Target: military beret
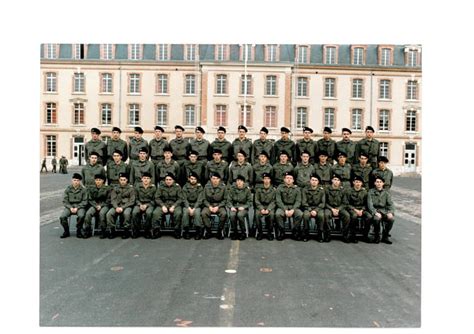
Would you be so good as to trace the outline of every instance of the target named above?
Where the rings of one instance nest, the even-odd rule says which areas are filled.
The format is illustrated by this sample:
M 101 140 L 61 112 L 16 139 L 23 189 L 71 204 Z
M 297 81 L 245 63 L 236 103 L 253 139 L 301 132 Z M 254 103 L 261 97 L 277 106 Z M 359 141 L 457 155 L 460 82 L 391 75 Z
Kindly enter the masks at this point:
M 188 179 L 190 177 L 196 177 L 194 178 L 198 179 L 198 177 L 197 173 L 193 172 L 195 171 L 190 171 L 188 175 Z
M 348 128 L 342 128 L 342 132 L 350 132 L 348 133 L 352 134 L 351 130 Z
M 95 176 L 94 174 L 94 179 L 102 179 L 104 182 L 106 179 L 105 175 L 101 174 L 96 174 Z
M 124 172 L 120 172 L 122 173 L 119 173 L 119 178 L 123 177 L 127 178 L 128 181 L 128 174 Z
M 247 157 L 247 154 L 244 150 L 240 149 L 238 153 L 237 151 L 237 154 L 241 154 L 245 156 L 243 157 Z
M 99 154 L 97 152 L 93 151 L 89 153 L 89 157 L 93 155 L 97 156 L 98 158 Z
M 211 172 L 209 175 L 209 177 L 216 177 L 221 178 L 221 176 L 219 172 Z
M 151 178 L 151 173 L 147 172 L 143 172 L 142 175 L 142 177 L 147 177 Z
M 262 178 L 268 177 L 268 178 L 272 179 L 272 177 L 270 173 L 265 172 L 263 173 L 262 174 Z
M 116 150 L 113 151 L 113 154 L 120 154 L 118 155 L 123 156 L 123 154 L 121 150 L 116 149 Z
M 216 148 L 213 150 L 213 154 L 216 153 L 222 154 L 222 150 L 218 148 Z
M 144 153 L 148 154 L 148 149 L 145 147 L 141 147 L 138 152 L 140 153 L 141 152 L 146 152 Z
M 236 178 L 236 180 L 242 180 L 244 183 L 246 180 L 244 176 L 239 174 Z
M 144 132 L 142 128 L 140 127 L 134 127 L 134 132 L 139 132 L 137 133 L 143 134 Z
M 243 125 L 239 125 L 238 128 L 238 130 L 242 130 L 241 129 L 245 131 L 246 132 L 248 132 L 248 129 Z
M 222 132 L 226 133 L 226 131 L 225 127 L 220 126 L 217 131 L 224 131 Z
M 288 128 L 284 127 L 281 127 L 280 130 L 280 132 L 289 133 L 291 132 Z
M 302 151 L 300 155 L 307 154 L 310 156 L 311 156 L 310 152 L 306 149 Z
M 347 154 L 343 151 L 339 151 L 338 153 L 338 157 L 342 156 L 347 158 Z
M 308 131 L 312 133 L 313 133 L 313 129 L 310 128 L 305 126 L 304 128 L 303 126 L 303 132 Z
M 170 152 L 172 153 L 173 151 L 171 146 L 169 145 L 165 145 L 163 149 L 163 152 Z
M 340 176 L 337 174 L 333 174 L 331 178 L 332 179 L 336 178 L 340 180 L 341 181 L 342 180 L 341 176 Z
M 370 131 L 375 132 L 374 128 L 371 126 L 367 126 L 365 129 L 365 131 Z
M 117 127 L 113 127 L 112 130 L 112 132 L 116 131 L 120 133 L 122 133 L 122 130 L 121 129 Z
M 379 174 L 377 172 L 374 176 L 374 181 L 376 181 L 378 179 L 385 183 L 385 179 Z
M 287 156 L 289 159 L 290 155 L 286 150 L 283 150 L 279 152 L 279 156 L 281 156 L 283 154 Z
M 353 179 L 353 181 L 359 181 L 364 182 L 364 180 L 362 179 L 363 178 L 357 175 L 355 175 Z
M 258 154 L 260 155 L 264 155 L 268 158 L 269 158 L 269 154 L 264 150 L 263 150 Z
M 323 150 L 322 150 L 318 152 L 317 155 L 318 157 L 322 155 L 329 156 L 327 152 Z
M 312 179 L 313 177 L 318 179 L 319 183 L 321 183 L 321 179 L 319 175 L 316 173 L 312 173 L 311 176 Z
M 167 177 L 171 177 L 174 181 L 175 179 L 175 175 L 173 173 L 169 172 L 167 174 L 166 172 L 165 178 Z
M 82 175 L 78 173 L 74 173 L 72 176 L 72 179 L 75 179 L 82 180 Z
M 360 152 L 359 157 L 362 157 L 363 156 L 367 158 L 369 157 L 367 153 L 363 152 Z
M 195 130 L 197 132 L 198 131 L 204 134 L 205 134 L 205 130 L 200 126 L 197 126 Z
M 269 133 L 268 129 L 266 127 L 262 127 L 260 130 L 260 132 L 265 132 L 267 135 Z
M 323 132 L 332 133 L 332 131 L 330 127 L 324 127 Z
M 174 129 L 177 130 L 175 129 L 179 129 L 183 131 L 186 130 L 180 125 L 175 125 Z
M 190 150 L 188 153 L 188 156 L 193 155 L 199 156 L 199 153 L 198 152 L 194 150 Z
M 290 176 L 294 177 L 294 175 L 292 171 L 288 171 L 284 173 L 285 178 L 286 176 Z
M 383 156 L 379 156 L 378 158 L 378 162 L 383 162 L 388 163 L 389 161 L 387 157 Z
M 163 128 L 162 127 L 157 125 L 158 126 L 155 126 L 154 130 L 157 131 L 155 130 L 160 130 L 161 132 L 165 132 Z
M 97 128 L 91 128 L 91 133 L 95 133 L 100 135 L 101 133 L 101 131 Z

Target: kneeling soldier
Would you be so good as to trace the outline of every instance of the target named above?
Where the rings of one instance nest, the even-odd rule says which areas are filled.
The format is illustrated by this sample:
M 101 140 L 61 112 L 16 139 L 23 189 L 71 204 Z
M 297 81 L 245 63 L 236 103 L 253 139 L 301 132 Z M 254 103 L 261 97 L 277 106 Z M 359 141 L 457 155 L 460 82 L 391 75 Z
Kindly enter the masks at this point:
M 144 236 L 147 239 L 151 238 L 151 225 L 154 207 L 154 196 L 156 192 L 157 188 L 152 181 L 152 174 L 149 172 L 143 172 L 141 179 L 143 181 L 135 186 L 136 196 L 136 204 L 132 212 L 133 225 L 132 234 L 132 238 L 138 238 L 142 219 L 143 215 L 145 217 Z
M 119 185 L 113 188 L 111 192 L 111 204 L 112 208 L 107 212 L 107 225 L 110 231 L 109 234 L 109 239 L 115 238 L 115 230 L 116 220 L 119 215 L 123 220 L 124 235 L 122 235 L 122 239 L 126 239 L 130 236 L 129 232 L 131 225 L 131 217 L 132 209 L 135 203 L 136 195 L 134 188 L 128 184 L 128 177 L 127 173 L 120 173 L 119 178 Z
M 347 210 L 350 216 L 350 233 L 349 242 L 357 243 L 356 235 L 356 224 L 358 223 L 358 219 L 362 219 L 364 239 L 366 242 L 368 239 L 368 235 L 370 227 L 370 221 L 372 217 L 367 208 L 367 198 L 368 194 L 367 190 L 363 186 L 363 181 L 362 177 L 356 175 L 353 179 L 353 187 L 346 190 L 347 202 Z
M 87 189 L 88 199 L 88 203 L 90 206 L 85 215 L 85 226 L 86 226 L 84 238 L 88 238 L 92 236 L 92 229 L 91 225 L 92 219 L 94 216 L 95 218 L 96 225 L 99 225 L 102 233 L 100 238 L 103 239 L 106 237 L 106 215 L 110 207 L 110 195 L 111 187 L 105 185 L 106 176 L 102 174 L 96 174 L 95 177 L 95 186 L 89 186 Z
M 235 181 L 236 183 L 230 186 L 227 193 L 227 206 L 230 211 L 230 217 L 231 227 L 233 231 L 231 238 L 233 240 L 239 239 L 240 240 L 244 240 L 246 236 L 245 233 L 245 218 L 249 219 L 248 218 L 248 214 L 249 208 L 252 203 L 252 195 L 250 189 L 245 184 L 246 178 L 241 175 L 237 175 Z M 237 226 L 237 220 L 240 228 L 240 232 L 238 231 Z
M 69 226 L 68 222 L 68 218 L 72 215 L 77 215 L 77 231 L 76 235 L 79 239 L 83 237 L 81 230 L 85 214 L 85 208 L 87 204 L 87 193 L 85 188 L 81 184 L 82 177 L 79 173 L 74 173 L 72 177 L 72 183 L 66 189 L 64 193 L 63 202 L 65 208 L 62 213 L 60 217 L 60 223 L 64 229 L 64 233 L 62 234 L 61 238 L 65 238 L 70 236 Z
M 276 189 L 272 186 L 271 181 L 271 173 L 263 173 L 262 176 L 263 181 L 263 185 L 256 188 L 255 195 L 255 217 L 258 234 L 256 239 L 261 240 L 263 236 L 262 227 L 262 218 L 265 220 L 267 229 L 267 240 L 273 240 L 273 230 L 275 213 L 274 213 L 276 205 L 275 206 L 276 194 Z
M 221 181 L 221 175 L 215 171 L 210 174 L 210 181 L 205 186 L 201 196 L 201 200 L 203 208 L 201 212 L 202 221 L 205 226 L 206 232 L 205 239 L 209 239 L 211 236 L 211 224 L 210 219 L 211 215 L 218 215 L 219 219 L 219 223 L 217 237 L 220 240 L 224 239 L 223 232 L 224 226 L 227 219 L 228 218 L 226 208 L 227 191 L 225 185 Z
M 325 189 L 321 184 L 321 180 L 318 174 L 312 173 L 310 180 L 310 186 L 303 189 L 302 192 L 302 207 L 304 208 L 303 219 L 304 224 L 303 231 L 304 229 L 303 241 L 308 241 L 309 237 L 309 223 L 311 218 L 315 219 L 317 226 L 317 235 L 316 240 L 322 243 L 323 239 L 324 220 L 325 198 Z
M 202 229 L 201 214 L 201 209 L 200 194 L 202 193 L 203 189 L 202 185 L 198 182 L 198 174 L 192 171 L 188 175 L 188 182 L 184 185 L 182 190 L 183 198 L 183 221 L 184 239 L 190 239 L 189 233 L 189 229 L 191 217 L 194 219 L 195 233 L 194 240 L 201 240 L 203 231 Z
M 384 189 L 385 179 L 376 173 L 374 182 L 375 188 L 369 190 L 368 199 L 368 208 L 373 217 L 372 221 L 374 225 L 375 236 L 374 240 L 375 244 L 380 242 L 380 222 L 384 223 L 383 227 L 382 242 L 389 244 L 393 244 L 389 239 L 389 233 L 392 228 L 394 221 L 394 207 L 389 190 Z
M 332 185 L 326 188 L 326 200 L 325 219 L 328 224 L 335 217 L 339 217 L 342 222 L 342 229 L 343 239 L 346 241 L 348 238 L 348 233 L 349 223 L 350 219 L 349 214 L 345 209 L 346 203 L 346 197 L 344 191 L 344 189 L 341 184 L 341 177 L 335 174 L 332 177 Z M 330 235 L 331 231 L 329 230 L 324 233 L 324 241 L 329 243 L 330 239 Z
M 294 177 L 292 172 L 286 172 L 284 178 L 284 183 L 278 186 L 276 193 L 276 202 L 278 208 L 276 212 L 276 220 L 279 230 L 279 234 L 276 239 L 280 241 L 285 238 L 285 219 L 293 218 L 293 223 L 291 227 L 292 231 L 292 235 L 294 239 L 298 239 L 300 232 L 300 225 L 302 221 L 303 215 L 302 211 L 299 209 L 302 201 L 300 188 L 294 185 Z

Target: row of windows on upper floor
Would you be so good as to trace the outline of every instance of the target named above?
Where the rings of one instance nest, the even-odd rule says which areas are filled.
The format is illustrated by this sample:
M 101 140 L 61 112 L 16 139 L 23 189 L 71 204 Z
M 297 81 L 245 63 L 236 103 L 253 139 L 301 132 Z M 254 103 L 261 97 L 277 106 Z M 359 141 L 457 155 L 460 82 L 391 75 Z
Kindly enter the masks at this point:
M 265 75 L 264 92 L 266 96 L 278 96 L 278 76 L 274 75 Z M 156 74 L 155 94 L 169 94 L 170 80 L 168 74 Z M 215 78 L 215 95 L 227 95 L 229 92 L 229 82 L 227 74 L 218 74 Z M 113 75 L 110 73 L 101 73 L 99 81 L 100 93 L 109 94 L 113 94 Z M 137 73 L 128 73 L 128 87 L 127 92 L 130 94 L 141 94 L 141 75 Z M 250 75 L 241 75 L 240 80 L 239 91 L 241 95 L 253 95 L 254 88 L 253 77 Z M 324 78 L 323 95 L 326 98 L 337 98 L 337 82 L 336 78 Z M 365 80 L 360 78 L 352 78 L 351 98 L 364 99 L 365 84 Z M 45 72 L 45 93 L 58 93 L 57 72 Z M 381 79 L 378 81 L 379 89 L 379 99 L 392 99 L 392 80 L 388 79 Z M 84 73 L 73 73 L 72 93 L 85 93 L 86 83 L 86 79 Z M 296 77 L 296 97 L 309 97 L 309 81 L 307 77 Z M 184 95 L 195 95 L 197 90 L 197 79 L 195 74 L 186 74 L 184 82 Z M 418 100 L 419 89 L 417 80 L 407 80 L 406 87 L 406 100 Z
M 367 45 L 287 45 L 269 44 L 265 45 L 245 44 L 240 45 L 218 44 L 211 47 L 206 45 L 190 44 L 178 45 L 174 48 L 169 44 L 159 44 L 155 45 L 135 44 L 122 45 L 114 44 L 66 44 L 63 48 L 68 50 L 60 54 L 60 44 L 42 44 L 42 57 L 46 59 L 73 59 L 78 60 L 89 59 L 112 60 L 116 59 L 168 61 L 172 60 L 183 61 L 255 61 L 276 62 L 285 61 L 300 64 L 320 63 L 328 65 L 376 65 L 383 66 L 402 65 L 412 67 L 421 66 L 421 47 L 417 45 L 398 46 L 388 45 L 371 46 Z

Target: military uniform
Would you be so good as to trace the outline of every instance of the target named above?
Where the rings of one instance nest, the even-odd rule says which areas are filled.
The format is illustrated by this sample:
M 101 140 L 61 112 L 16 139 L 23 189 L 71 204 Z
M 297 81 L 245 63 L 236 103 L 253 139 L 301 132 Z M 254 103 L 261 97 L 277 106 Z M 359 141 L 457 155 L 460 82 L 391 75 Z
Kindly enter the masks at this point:
M 112 238 L 114 236 L 117 216 L 121 216 L 123 220 L 123 226 L 125 230 L 124 236 L 128 237 L 128 232 L 131 227 L 131 216 L 132 210 L 136 200 L 136 193 L 134 188 L 129 184 L 127 184 L 124 186 L 119 185 L 111 189 L 111 209 L 107 213 L 106 217 L 107 221 L 107 225 L 110 230 Z M 116 210 L 119 207 L 123 209 L 122 213 L 117 213 Z
M 268 173 L 272 178 L 273 176 L 273 169 L 272 165 L 268 162 L 262 166 L 260 162 L 256 162 L 252 167 L 253 171 L 253 184 L 254 188 L 260 187 L 263 186 L 263 173 Z
M 383 222 L 385 223 L 383 227 L 382 241 L 387 240 L 389 233 L 393 226 L 394 218 L 390 219 L 387 216 L 388 212 L 394 214 L 394 207 L 390 192 L 384 189 L 380 190 L 380 191 L 374 188 L 369 190 L 367 203 L 368 209 L 373 218 L 372 217 L 372 222 L 374 226 L 375 238 L 375 242 L 378 243 L 380 236 L 380 223 Z M 383 216 L 381 218 L 375 217 L 377 212 Z
M 136 198 L 136 202 L 132 212 L 133 226 L 133 232 L 135 237 L 138 236 L 138 232 L 140 229 L 143 214 L 145 217 L 145 225 L 143 228 L 145 233 L 145 237 L 148 238 L 150 237 L 150 233 L 153 215 L 155 204 L 154 200 L 157 189 L 155 185 L 151 182 L 147 188 L 144 187 L 143 182 L 135 186 Z M 146 205 L 146 209 L 143 211 L 141 210 L 140 205 Z
M 205 178 L 205 167 L 207 162 L 200 160 L 196 161 L 196 163 L 192 163 L 190 160 L 186 160 L 181 168 L 180 177 L 180 184 L 186 184 L 187 180 L 188 177 L 190 172 L 194 172 L 197 176 L 198 180 L 198 183 L 204 183 L 205 181 L 204 176 Z
M 193 225 L 195 226 L 196 230 L 196 234 L 195 239 L 197 240 L 202 237 L 201 205 L 201 196 L 200 196 L 203 191 L 203 186 L 199 183 L 193 186 L 188 182 L 182 187 L 183 207 L 183 228 L 186 235 L 189 230 L 190 223 L 191 217 L 189 212 L 189 208 L 194 209 L 193 217 L 194 219 Z
M 286 219 L 285 210 L 290 210 L 294 209 L 293 219 L 292 232 L 294 237 L 299 233 L 300 225 L 303 217 L 303 213 L 300 209 L 302 202 L 302 198 L 301 191 L 299 187 L 295 185 L 289 187 L 285 183 L 278 186 L 276 193 L 276 202 L 277 206 L 276 215 L 276 221 L 279 229 L 279 233 L 278 240 L 283 240 L 285 231 L 284 224 Z
M 239 162 L 233 161 L 230 166 L 229 169 L 229 184 L 233 184 L 236 180 L 239 175 L 243 176 L 247 185 L 252 185 L 253 183 L 253 170 L 251 165 L 249 162 L 245 162 L 242 164 L 237 163 Z
M 308 162 L 307 166 L 302 163 L 298 163 L 294 170 L 295 176 L 295 183 L 299 186 L 297 187 L 303 188 L 309 186 L 309 183 L 311 176 L 314 172 L 314 166 Z
M 372 171 L 372 168 L 370 164 L 366 164 L 366 166 L 362 166 L 359 162 L 359 164 L 353 165 L 352 168 L 352 179 L 354 176 L 358 176 L 363 179 L 364 185 L 364 187 L 369 188 L 371 175 Z
M 320 177 L 322 186 L 326 187 L 331 185 L 331 172 L 332 174 L 331 168 L 331 164 L 327 163 L 323 165 L 319 163 L 318 163 L 314 165 L 314 170 L 316 174 Z
M 128 146 L 125 140 L 119 138 L 119 139 L 115 140 L 113 139 L 109 139 L 107 143 L 107 156 L 112 158 L 114 150 L 118 150 L 123 153 L 122 154 L 122 161 L 126 162 L 129 156 L 128 150 Z
M 332 166 L 331 169 L 331 174 L 336 174 L 340 176 L 342 185 L 345 188 L 350 188 L 351 186 L 351 165 L 347 162 L 343 165 L 342 165 L 338 163 Z
M 274 164 L 278 161 L 281 151 L 285 151 L 289 153 L 288 157 L 290 162 L 294 165 L 296 165 L 296 159 L 295 155 L 296 149 L 296 145 L 293 141 L 288 139 L 289 140 L 278 139 L 275 143 L 273 147 L 272 157 L 273 161 Z
M 165 184 L 160 185 L 157 190 L 154 197 L 156 206 L 153 212 L 153 229 L 155 230 L 160 228 L 162 221 L 163 215 L 163 211 L 162 207 L 165 206 L 168 210 L 168 212 L 171 216 L 171 221 L 174 226 L 175 237 L 179 238 L 181 234 L 182 214 L 182 209 L 181 205 L 183 200 L 182 197 L 182 190 L 180 186 L 176 182 L 169 186 Z M 169 210 L 172 207 L 174 207 L 174 211 L 172 214 Z
M 164 160 L 164 149 L 168 144 L 169 143 L 165 140 L 167 139 L 162 138 L 159 140 L 155 138 L 154 138 L 149 141 L 148 145 L 149 149 L 149 155 L 151 159 L 155 165 L 160 161 Z
M 374 186 L 373 182 L 376 175 L 381 176 L 385 180 L 384 185 L 384 189 L 386 190 L 390 190 L 393 183 L 393 173 L 390 169 L 386 168 L 383 170 L 379 169 L 381 168 L 375 168 L 377 169 L 373 169 L 371 173 L 370 188 L 373 188 Z
M 129 165 L 128 165 L 122 161 L 121 160 L 119 164 L 116 164 L 114 160 L 111 160 L 107 165 L 107 172 L 106 170 L 108 184 L 110 185 L 114 185 L 115 186 L 119 184 L 119 177 L 120 173 L 125 173 L 129 176 Z
M 296 151 L 295 155 L 298 162 L 301 162 L 301 156 L 302 152 L 306 151 L 309 153 L 310 157 L 310 163 L 313 164 L 316 160 L 316 144 L 313 139 L 306 140 L 303 138 L 296 141 Z
M 310 219 L 312 218 L 311 213 L 314 209 L 317 213 L 315 218 L 317 226 L 316 229 L 318 232 L 318 240 L 321 240 L 324 228 L 325 193 L 324 186 L 319 185 L 315 188 L 309 186 L 302 190 L 302 207 L 304 211 L 303 216 L 303 229 L 305 234 L 309 235 L 309 227 Z
M 148 151 L 148 145 L 147 141 L 142 138 L 141 137 L 138 141 L 135 137 L 130 139 L 129 150 L 129 156 L 130 160 L 134 160 L 138 160 L 138 157 L 140 149 L 145 148 L 146 148 L 148 153 L 149 149 Z M 130 162 L 131 165 L 131 161 Z
M 375 139 L 369 140 L 367 138 L 363 138 L 365 139 L 362 139 L 356 143 L 355 156 L 359 157 L 361 152 L 367 154 L 368 158 L 368 163 L 370 163 L 372 167 L 373 168 L 377 168 L 377 159 L 380 153 L 380 145 L 379 141 Z
M 348 229 L 348 225 L 350 221 L 350 216 L 346 209 L 347 201 L 345 194 L 345 190 L 343 185 L 336 189 L 331 185 L 326 188 L 326 198 L 325 221 L 327 226 L 333 218 L 333 214 L 331 209 L 339 209 L 339 213 L 338 217 L 340 217 L 342 224 L 343 232 L 343 236 L 347 238 Z M 330 227 L 326 233 L 325 231 L 325 240 L 328 241 L 330 240 Z
M 83 167 L 81 173 L 83 178 L 83 182 L 84 186 L 95 186 L 95 175 L 99 174 L 104 176 L 106 175 L 105 170 L 101 164 L 97 163 L 94 166 L 89 163 Z
M 294 169 L 293 165 L 288 161 L 286 164 L 282 164 L 278 162 L 273 165 L 273 172 L 274 178 L 273 178 L 275 186 L 277 186 L 283 183 L 283 180 L 286 172 L 292 172 Z
M 367 209 L 367 201 L 368 193 L 366 189 L 362 187 L 359 191 L 353 188 L 346 189 L 346 200 L 347 204 L 346 208 L 350 216 L 350 227 L 351 237 L 352 241 L 356 242 L 355 231 L 356 226 L 358 217 L 354 209 L 363 210 L 363 213 L 361 217 L 363 221 L 363 228 L 364 238 L 367 240 L 370 227 L 370 223 L 372 216 Z
M 327 162 L 332 165 L 335 157 L 336 149 L 336 142 L 332 139 L 326 140 L 322 138 L 317 141 L 316 142 L 316 152 L 324 151 L 327 152 L 328 156 Z
M 245 239 L 245 218 L 248 219 L 248 215 L 249 209 L 252 204 L 252 195 L 250 189 L 244 185 L 243 188 L 238 188 L 236 184 L 233 184 L 227 192 L 227 207 L 230 213 L 230 217 L 231 227 L 234 233 L 232 237 L 234 241 L 237 237 L 241 240 Z M 238 232 L 237 227 L 237 220 L 240 228 L 240 232 Z M 238 210 L 239 206 L 245 209 L 243 210 Z M 231 208 L 237 209 L 237 211 L 232 211 Z
M 57 173 L 57 161 L 55 157 L 54 156 L 51 162 L 52 164 L 52 173 Z
M 201 200 L 203 208 L 201 212 L 202 221 L 206 229 L 206 238 L 209 238 L 211 235 L 211 224 L 210 219 L 211 213 L 209 207 L 219 207 L 218 213 L 216 213 L 219 217 L 219 229 L 217 237 L 220 239 L 222 238 L 222 233 L 227 217 L 226 205 L 227 203 L 227 194 L 226 187 L 221 181 L 218 186 L 214 187 L 210 181 L 204 187 L 204 191 L 200 194 L 202 195 Z
M 271 155 L 273 152 L 274 141 L 268 139 L 264 141 L 260 140 L 262 139 L 258 139 L 253 142 L 252 148 L 252 152 L 251 161 L 252 165 L 258 163 L 259 159 L 258 159 L 261 152 L 264 151 L 269 155 L 271 161 Z
M 275 219 L 276 197 L 276 190 L 271 184 L 267 189 L 263 184 L 259 187 L 255 189 L 255 219 L 257 228 L 260 236 L 262 233 L 262 217 L 265 221 L 268 232 L 267 233 L 267 239 L 273 240 L 273 227 Z M 269 213 L 264 215 L 260 212 L 265 209 L 269 211 Z
M 59 160 L 60 166 L 60 173 L 66 174 L 68 173 L 67 168 L 68 164 L 68 160 L 64 157 L 63 157 Z
M 99 188 L 95 185 L 93 186 L 87 187 L 87 195 L 89 208 L 87 210 L 85 214 L 85 219 L 86 233 L 90 234 L 92 218 L 95 217 L 95 221 L 102 231 L 103 235 L 105 236 L 106 225 L 107 225 L 106 219 L 106 215 L 110 207 L 110 199 L 111 187 L 104 184 Z
M 172 159 L 169 162 L 165 160 L 163 160 L 157 163 L 155 173 L 157 183 L 163 184 L 164 180 L 164 179 L 168 173 L 170 173 L 174 175 L 176 180 L 179 180 L 180 176 L 180 166 L 176 160 Z
M 222 159 L 229 163 L 233 160 L 233 150 L 232 143 L 225 139 L 221 141 L 217 138 L 210 144 L 211 148 L 211 152 L 212 152 L 216 149 L 218 149 L 222 151 Z
M 211 157 L 212 156 L 211 151 L 211 146 L 208 140 L 204 139 L 200 140 L 194 138 L 189 141 L 188 152 L 192 150 L 196 151 L 198 154 L 198 160 L 203 161 L 208 161 Z
M 139 160 L 132 160 L 130 164 L 130 176 L 129 180 L 131 185 L 136 186 L 140 183 L 141 183 L 141 178 L 143 173 L 147 172 L 151 174 L 151 182 L 152 184 L 156 184 L 155 170 L 155 166 L 152 161 L 151 163 L 148 159 L 143 161 Z
M 234 160 L 237 160 L 237 155 L 240 151 L 241 150 L 245 152 L 248 159 L 252 156 L 252 140 L 248 138 L 244 138 L 244 140 L 239 140 L 241 139 L 237 138 L 232 142 L 232 148 L 233 152 L 232 156 Z
M 229 178 L 229 165 L 227 161 L 222 160 L 218 163 L 214 161 L 216 160 L 210 160 L 212 161 L 208 161 L 205 170 L 205 180 L 209 180 L 210 178 L 211 173 L 218 173 L 221 177 L 221 181 L 226 184 Z
M 188 151 L 188 145 L 189 143 L 187 138 L 181 137 L 183 138 L 176 138 L 172 139 L 169 143 L 170 148 L 171 147 L 173 155 L 173 159 L 180 165 L 178 166 L 182 166 L 182 165 L 186 159 Z
M 103 165 L 107 164 L 107 146 L 104 141 L 100 139 L 96 140 L 90 139 L 85 145 L 85 156 L 88 158 L 91 152 L 95 152 L 98 154 L 98 158 L 97 163 Z
M 356 143 L 354 141 L 350 140 L 346 141 L 345 140 L 341 140 L 337 142 L 336 143 L 336 153 L 337 155 L 340 151 L 346 153 L 347 157 L 347 162 L 351 164 L 352 165 L 357 164 L 357 157 L 355 154 Z
M 64 190 L 63 203 L 65 208 L 62 213 L 60 217 L 60 223 L 63 227 L 66 235 L 69 236 L 69 228 L 68 219 L 72 214 L 70 210 L 72 208 L 78 208 L 77 214 L 77 221 L 76 225 L 77 229 L 77 236 L 82 238 L 82 233 L 81 231 L 85 216 L 85 209 L 87 205 L 87 193 L 86 188 L 81 185 L 77 188 L 74 188 L 71 184 Z

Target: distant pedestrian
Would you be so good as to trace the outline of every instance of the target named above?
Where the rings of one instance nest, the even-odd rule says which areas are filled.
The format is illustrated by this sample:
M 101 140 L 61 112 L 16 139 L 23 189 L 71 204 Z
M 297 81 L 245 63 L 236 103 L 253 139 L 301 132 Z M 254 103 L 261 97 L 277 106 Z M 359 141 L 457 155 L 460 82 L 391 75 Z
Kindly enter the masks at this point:
M 46 173 L 48 172 L 47 169 L 46 162 L 46 158 L 44 158 L 42 162 L 42 164 L 41 168 L 40 173 L 44 171 L 42 170 L 45 169 Z
M 63 155 L 59 161 L 60 167 L 60 173 L 66 174 L 68 173 L 67 171 L 68 161 Z
M 56 157 L 53 157 L 52 162 L 51 160 L 52 166 L 52 173 L 57 173 L 57 161 Z

